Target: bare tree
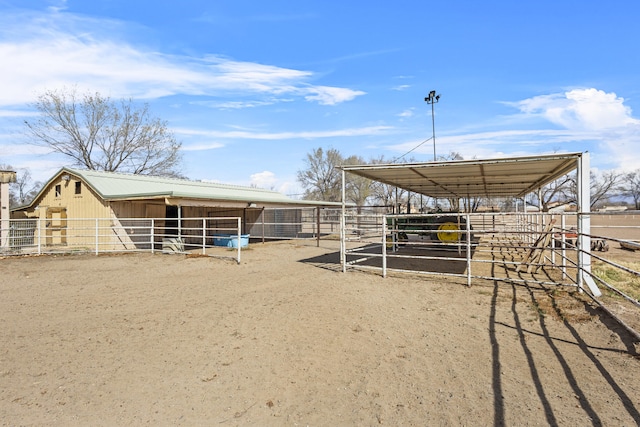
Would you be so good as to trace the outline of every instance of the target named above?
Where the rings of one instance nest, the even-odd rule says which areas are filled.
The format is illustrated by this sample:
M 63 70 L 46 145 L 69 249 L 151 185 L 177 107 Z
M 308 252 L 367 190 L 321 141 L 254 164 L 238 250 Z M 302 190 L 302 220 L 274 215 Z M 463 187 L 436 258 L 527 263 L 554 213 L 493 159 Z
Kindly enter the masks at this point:
M 13 207 L 25 205 L 31 202 L 41 189 L 44 184 L 39 181 L 33 182 L 29 169 L 24 168 L 20 169 L 16 169 L 9 165 L 5 164 L 0 164 L 0 170 L 9 170 L 16 171 L 16 182 L 9 184 L 9 201 L 10 207 Z
M 558 179 L 542 187 L 537 195 L 536 195 L 539 199 L 540 210 L 547 213 L 554 203 L 572 202 L 576 201 L 574 188 L 575 184 L 575 175 L 564 175 Z
M 483 197 L 472 196 L 468 197 L 462 198 L 462 207 L 465 212 L 476 212 L 481 205 L 488 201 Z M 449 210 L 456 212 L 460 210 L 461 207 L 460 198 L 450 197 L 446 199 L 449 205 Z M 464 158 L 459 152 L 451 151 L 448 155 L 439 157 L 440 160 L 449 161 L 457 161 L 464 160 Z
M 172 176 L 180 176 L 178 168 L 181 161 L 180 150 L 181 144 L 168 129 L 166 122 L 150 115 L 148 103 L 138 107 L 130 100 L 113 101 L 108 97 L 103 97 L 99 93 L 78 95 L 76 89 L 66 89 L 61 91 L 49 90 L 39 96 L 33 107 L 40 112 L 39 118 L 33 121 L 25 121 L 28 136 L 34 144 L 47 147 L 72 159 L 75 165 L 91 170 L 116 171 L 147 175 Z
M 622 179 L 621 192 L 623 196 L 629 197 L 633 200 L 636 210 L 640 210 L 640 168 L 638 170 L 625 174 Z
M 305 161 L 306 168 L 297 172 L 297 178 L 305 190 L 303 198 L 327 201 L 341 201 L 341 175 L 337 167 L 343 163 L 343 158 L 339 151 L 335 149 L 329 149 L 325 151 L 320 147 L 307 154 Z
M 390 213 L 400 213 L 403 205 L 409 210 L 409 204 L 411 200 L 411 196 L 408 191 L 385 183 L 375 181 L 371 183 L 371 197 L 375 204 L 389 207 Z M 393 163 L 382 156 L 370 161 L 371 164 L 382 164 Z M 411 158 L 409 162 L 414 161 Z
M 566 175 L 543 187 L 537 196 L 542 211 L 548 211 L 553 203 L 573 203 L 577 202 L 578 191 L 576 173 Z M 599 174 L 592 171 L 590 173 L 590 210 L 596 206 L 603 203 L 609 198 L 617 194 L 620 188 L 619 185 L 623 178 L 621 174 L 615 171 L 605 171 Z
M 591 208 L 592 208 L 605 202 L 611 197 L 615 195 L 619 192 L 619 186 L 623 176 L 619 173 L 615 171 L 605 171 L 598 175 L 591 172 L 591 184 L 590 189 L 591 193 Z
M 392 207 L 396 204 L 396 200 L 400 205 L 400 200 L 398 200 L 398 195 L 396 191 L 396 187 L 391 185 L 379 182 L 372 182 L 372 197 L 375 203 L 375 204 L 383 206 Z M 400 190 L 402 191 L 401 199 L 405 197 L 404 190 Z
M 370 179 L 352 174 L 347 174 L 346 179 L 346 199 L 359 207 L 366 205 L 367 201 L 370 197 L 372 193 L 372 183 Z M 362 165 L 367 163 L 359 156 L 353 155 L 343 161 L 343 165 Z

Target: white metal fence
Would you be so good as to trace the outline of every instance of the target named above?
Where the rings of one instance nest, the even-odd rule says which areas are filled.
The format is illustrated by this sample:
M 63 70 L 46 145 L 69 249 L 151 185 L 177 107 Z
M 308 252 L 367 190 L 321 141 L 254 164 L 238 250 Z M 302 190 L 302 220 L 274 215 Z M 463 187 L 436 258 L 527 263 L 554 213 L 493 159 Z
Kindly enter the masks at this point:
M 167 240 L 180 239 L 184 252 L 217 247 L 213 236 L 230 234 L 240 236 L 241 242 L 249 238 L 254 242 L 287 239 L 305 239 L 309 240 L 332 239 L 337 240 L 340 235 L 340 208 L 273 208 L 250 211 L 243 217 L 228 216 L 195 218 L 101 218 L 76 219 L 60 218 L 38 219 L 14 219 L 7 221 L 4 230 L 7 237 L 0 241 L 0 253 L 11 254 L 70 252 L 103 252 L 160 251 L 164 242 L 166 250 Z M 376 228 L 377 214 L 353 216 L 354 227 L 365 229 Z M 362 211 L 354 208 L 353 212 Z M 235 249 L 235 239 L 232 243 Z
M 313 239 L 319 243 L 321 239 L 339 240 L 342 220 L 341 257 L 342 269 L 355 268 L 376 269 L 386 276 L 389 271 L 463 278 L 470 285 L 474 279 L 499 280 L 514 282 L 573 286 L 583 290 L 585 276 L 635 309 L 640 308 L 637 294 L 620 289 L 605 276 L 592 271 L 592 262 L 640 279 L 640 252 L 629 252 L 632 263 L 619 261 L 620 245 L 630 242 L 640 242 L 640 214 L 611 214 L 589 213 L 591 234 L 578 233 L 579 213 L 549 214 L 498 213 L 383 215 L 379 209 L 365 208 L 347 209 L 343 218 L 341 209 L 311 208 L 290 208 L 286 209 L 263 209 L 254 218 L 241 217 L 174 218 L 30 219 L 3 221 L 0 255 L 89 252 L 97 254 L 115 252 L 145 252 L 196 253 L 235 259 L 240 262 L 241 250 L 251 237 L 253 242 L 271 239 Z M 580 242 L 589 242 L 589 247 L 580 247 Z
M 605 275 L 599 273 L 603 265 L 614 270 L 613 276 L 622 271 L 633 278 L 640 278 L 640 246 L 637 254 L 624 252 L 621 246 L 634 241 L 640 242 L 640 214 L 615 215 L 595 213 L 529 214 L 516 213 L 381 215 L 361 215 L 346 213 L 343 242 L 341 250 L 343 271 L 352 268 L 375 269 L 385 276 L 390 272 L 397 272 L 462 278 L 469 286 L 474 279 L 494 280 L 541 285 L 567 285 L 585 291 L 605 309 L 609 311 L 601 295 L 601 289 L 617 296 L 616 305 L 622 301 L 637 313 L 639 307 L 640 281 L 632 282 L 633 295 L 619 288 Z M 591 233 L 580 233 L 577 229 L 580 215 L 588 215 L 591 225 Z M 631 258 L 630 262 L 621 262 L 620 258 Z M 640 334 L 629 328 L 635 334 L 640 341 Z M 593 264 L 599 267 L 594 274 Z
M 603 256 L 611 245 L 640 239 L 640 215 L 614 216 L 588 213 L 592 220 L 591 234 L 579 233 L 576 228 L 579 214 L 527 214 L 505 213 L 473 214 L 422 214 L 384 215 L 347 213 L 345 217 L 345 263 L 347 268 L 357 265 L 381 270 L 383 275 L 389 270 L 406 271 L 414 273 L 440 274 L 464 277 L 469 281 L 473 278 L 489 279 L 532 280 L 528 277 L 519 278 L 517 274 L 498 276 L 494 265 L 498 264 L 509 273 L 539 273 L 543 267 L 559 271 L 559 283 L 570 283 L 576 285 L 580 283 L 580 271 L 589 266 L 580 265 L 578 253 L 586 253 L 600 261 L 637 275 L 636 271 L 618 264 L 609 257 Z M 464 263 L 464 272 L 460 273 L 449 264 L 450 269 L 429 270 L 429 260 Z M 589 236 L 590 248 L 579 248 L 580 235 Z M 488 268 L 481 268 L 482 264 L 489 264 L 492 274 L 485 274 Z M 416 260 L 416 262 L 397 262 L 393 260 Z M 549 271 L 542 273 L 549 278 Z
M 318 241 L 322 239 L 339 239 L 340 233 L 340 227 L 341 209 L 331 208 L 314 207 L 310 208 L 275 208 L 262 210 L 246 229 L 253 239 L 265 241 L 269 240 L 290 239 L 314 239 Z M 361 230 L 366 229 L 376 229 L 381 209 L 367 208 L 348 208 L 347 213 L 347 223 L 355 229 Z
M 9 255 L 56 253 L 73 253 L 88 252 L 98 254 L 121 252 L 199 253 L 214 256 L 231 257 L 240 262 L 241 250 L 248 242 L 249 236 L 241 234 L 242 226 L 240 217 L 216 217 L 214 218 L 189 218 L 180 220 L 161 218 L 108 218 L 74 219 L 63 218 L 49 219 L 18 219 L 8 221 L 8 230 L 4 230 L 6 237 L 0 244 L 0 254 Z M 226 251 L 211 252 L 222 248 Z
M 561 247 L 565 258 L 569 258 L 565 252 L 569 249 L 563 231 L 549 228 L 550 215 L 480 214 L 458 214 L 436 213 L 432 214 L 370 215 L 357 215 L 360 219 L 356 221 L 348 214 L 345 223 L 345 266 L 357 266 L 380 269 L 384 276 L 389 271 L 405 271 L 414 273 L 463 277 L 470 283 L 471 278 L 496 279 L 496 269 L 490 265 L 499 263 L 503 267 L 531 270 L 531 266 L 542 266 L 547 259 L 555 259 L 557 250 Z M 537 245 L 536 241 L 542 236 L 560 242 L 561 246 Z M 535 248 L 537 253 L 525 254 Z M 568 266 L 564 264 L 565 276 Z

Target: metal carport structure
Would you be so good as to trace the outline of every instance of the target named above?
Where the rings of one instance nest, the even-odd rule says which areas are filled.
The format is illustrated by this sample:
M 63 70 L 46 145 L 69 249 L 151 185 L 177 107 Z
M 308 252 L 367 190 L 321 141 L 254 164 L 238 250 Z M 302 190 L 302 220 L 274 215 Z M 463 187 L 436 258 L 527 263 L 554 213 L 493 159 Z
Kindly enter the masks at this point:
M 413 163 L 350 165 L 342 166 L 341 262 L 343 271 L 346 271 L 345 243 L 346 181 L 346 173 L 350 173 L 430 197 L 438 198 L 497 197 L 521 197 L 534 192 L 564 175 L 576 170 L 577 180 L 578 244 L 580 248 L 590 248 L 590 160 L 588 152 L 488 159 Z M 591 272 L 591 258 L 588 250 L 579 252 L 578 262 L 584 272 Z M 595 296 L 599 296 L 600 292 L 590 276 L 582 273 L 578 278 L 580 287 L 584 281 Z

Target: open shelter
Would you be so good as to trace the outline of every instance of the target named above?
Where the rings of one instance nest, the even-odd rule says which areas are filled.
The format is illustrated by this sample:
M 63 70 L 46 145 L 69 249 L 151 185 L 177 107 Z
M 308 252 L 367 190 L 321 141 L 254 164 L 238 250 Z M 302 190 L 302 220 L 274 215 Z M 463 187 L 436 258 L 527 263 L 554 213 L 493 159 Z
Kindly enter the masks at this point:
M 590 245 L 590 160 L 588 152 L 487 159 L 409 163 L 349 165 L 342 166 L 342 192 L 343 208 L 341 242 L 341 261 L 344 272 L 346 268 L 346 254 L 345 210 L 346 174 L 349 173 L 434 198 L 460 199 L 474 197 L 512 197 L 519 198 L 538 191 L 542 187 L 575 170 L 578 188 L 577 201 L 577 226 L 578 248 L 587 248 L 578 252 L 578 263 L 581 271 L 590 272 L 591 264 L 589 251 Z M 585 281 L 594 294 L 598 295 L 599 291 L 589 274 L 581 274 L 577 281 L 579 286 Z

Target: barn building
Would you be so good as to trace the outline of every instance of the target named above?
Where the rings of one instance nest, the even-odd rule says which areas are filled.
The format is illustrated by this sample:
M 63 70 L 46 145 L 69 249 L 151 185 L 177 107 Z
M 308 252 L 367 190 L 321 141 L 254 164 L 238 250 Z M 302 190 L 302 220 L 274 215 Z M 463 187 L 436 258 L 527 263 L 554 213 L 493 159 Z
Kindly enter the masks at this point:
M 66 167 L 56 173 L 46 184 L 30 204 L 13 210 L 12 219 L 38 219 L 46 228 L 40 232 L 46 237 L 47 244 L 68 245 L 67 236 L 79 235 L 71 229 L 83 219 L 108 219 L 118 227 L 127 227 L 127 221 L 144 218 L 155 219 L 154 226 L 163 230 L 162 235 L 184 234 L 180 227 L 189 229 L 189 218 L 238 217 L 242 219 L 242 233 L 249 234 L 259 219 L 264 223 L 265 208 L 271 216 L 276 215 L 280 223 L 297 223 L 303 208 L 340 207 L 340 203 L 309 201 L 292 199 L 276 191 L 217 183 L 150 176 L 74 169 Z M 262 223 L 262 235 L 273 235 L 270 231 Z M 289 230 L 289 233 L 296 233 L 300 230 Z M 124 236 L 130 240 L 134 236 Z

